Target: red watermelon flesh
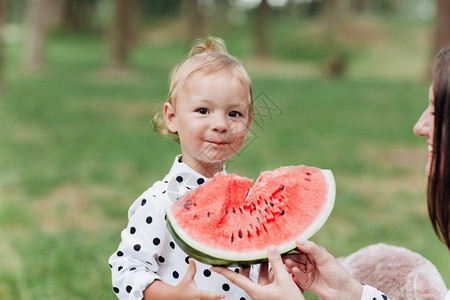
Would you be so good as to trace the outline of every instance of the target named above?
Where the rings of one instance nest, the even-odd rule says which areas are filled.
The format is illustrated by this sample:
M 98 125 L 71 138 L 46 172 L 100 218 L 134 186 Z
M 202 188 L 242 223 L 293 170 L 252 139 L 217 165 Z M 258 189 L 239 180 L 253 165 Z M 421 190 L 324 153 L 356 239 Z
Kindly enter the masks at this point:
M 335 191 L 334 180 L 331 171 L 302 165 L 284 167 L 261 173 L 252 188 L 252 180 L 233 174 L 218 174 L 198 188 L 185 194 L 168 212 L 168 226 L 178 244 L 189 254 L 200 261 L 222 265 L 236 264 L 241 265 L 260 261 L 265 259 L 267 246 L 276 245 L 282 253 L 292 250 L 295 246 L 295 239 L 299 237 L 308 238 L 322 226 L 331 212 L 334 203 Z

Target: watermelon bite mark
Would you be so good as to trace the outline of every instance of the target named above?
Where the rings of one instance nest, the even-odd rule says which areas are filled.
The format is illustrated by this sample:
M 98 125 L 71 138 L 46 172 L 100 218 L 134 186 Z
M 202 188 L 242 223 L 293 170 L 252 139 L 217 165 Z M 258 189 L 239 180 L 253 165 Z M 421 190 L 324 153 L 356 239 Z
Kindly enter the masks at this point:
M 245 265 L 265 261 L 268 245 L 276 245 L 282 254 L 295 248 L 296 237 L 309 238 L 325 223 L 334 205 L 335 193 L 335 182 L 331 171 L 302 165 L 284 167 L 261 173 L 253 186 L 251 179 L 232 174 L 218 174 L 195 190 L 189 191 L 182 197 L 167 212 L 167 225 L 175 240 L 186 253 L 200 261 L 215 265 Z

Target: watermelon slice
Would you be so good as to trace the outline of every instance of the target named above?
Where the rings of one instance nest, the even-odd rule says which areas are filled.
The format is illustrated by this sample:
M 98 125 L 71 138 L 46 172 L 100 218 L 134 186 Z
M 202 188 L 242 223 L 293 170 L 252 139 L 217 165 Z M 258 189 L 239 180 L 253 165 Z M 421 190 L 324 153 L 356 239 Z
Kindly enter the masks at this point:
M 247 265 L 262 262 L 267 259 L 267 249 L 269 245 L 276 245 L 282 254 L 294 250 L 296 237 L 308 238 L 321 228 L 330 214 L 334 205 L 335 193 L 335 182 L 331 171 L 302 165 L 281 167 L 273 171 L 262 172 L 252 188 L 252 180 L 233 174 L 218 174 L 195 190 L 189 191 L 182 197 L 167 212 L 167 226 L 178 245 L 193 258 L 212 265 Z

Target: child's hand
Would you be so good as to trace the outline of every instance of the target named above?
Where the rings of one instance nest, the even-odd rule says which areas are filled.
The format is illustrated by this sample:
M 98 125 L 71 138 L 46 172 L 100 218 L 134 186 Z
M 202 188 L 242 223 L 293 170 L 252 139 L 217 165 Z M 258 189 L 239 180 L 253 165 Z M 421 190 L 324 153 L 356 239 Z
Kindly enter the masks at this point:
M 273 272 L 273 282 L 270 282 L 267 264 L 262 264 L 257 284 L 244 275 L 232 271 L 226 268 L 220 267 L 212 267 L 211 270 L 223 275 L 233 283 L 240 287 L 248 293 L 252 299 L 257 300 L 282 300 L 280 299 L 304 300 L 302 293 L 292 280 L 285 268 L 279 253 L 275 247 L 270 247 L 268 253 L 269 259 Z
M 194 277 L 196 273 L 196 265 L 194 260 L 191 257 L 189 260 L 189 266 L 187 271 L 181 282 L 177 285 L 177 289 L 183 294 L 183 298 L 186 299 L 211 300 L 222 299 L 226 298 L 224 294 L 215 293 L 198 289 L 198 288 L 194 280 Z
M 196 267 L 195 262 L 191 257 L 189 260 L 189 265 L 186 274 L 177 286 L 170 285 L 156 279 L 152 284 L 150 284 L 144 292 L 144 300 L 151 299 L 185 300 L 189 299 L 200 300 L 211 300 L 224 299 L 225 295 L 223 294 L 206 291 L 198 289 L 198 288 L 194 280 L 194 277 L 196 273 Z
M 301 289 L 311 291 L 322 299 L 360 299 L 362 294 L 362 285 L 351 277 L 341 264 L 330 254 L 322 247 L 310 241 L 299 240 L 297 243 L 298 250 L 303 253 L 287 255 L 283 258 L 288 272 L 292 273 L 294 280 Z

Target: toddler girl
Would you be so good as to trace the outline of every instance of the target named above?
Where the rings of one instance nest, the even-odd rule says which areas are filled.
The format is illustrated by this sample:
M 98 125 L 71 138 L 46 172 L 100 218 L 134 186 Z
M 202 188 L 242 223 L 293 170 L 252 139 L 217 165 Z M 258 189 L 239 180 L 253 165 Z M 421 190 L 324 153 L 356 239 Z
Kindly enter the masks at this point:
M 165 212 L 181 196 L 188 190 L 196 188 L 218 172 L 225 172 L 224 161 L 238 151 L 242 145 L 250 126 L 253 113 L 252 86 L 249 76 L 241 64 L 233 57 L 228 54 L 222 40 L 215 38 L 208 38 L 202 43 L 197 44 L 191 49 L 188 59 L 176 66 L 172 72 L 168 98 L 164 105 L 164 120 L 160 120 L 156 114 L 153 127 L 161 134 L 172 134 L 181 145 L 181 155 L 177 156 L 169 172 L 162 180 L 155 183 L 134 202 L 128 212 L 129 222 L 127 228 L 122 231 L 122 240 L 116 252 L 111 255 L 109 262 L 112 272 L 113 290 L 120 299 L 223 299 L 250 299 L 246 293 L 219 275 L 211 272 L 208 265 L 196 262 L 180 249 L 166 229 Z

